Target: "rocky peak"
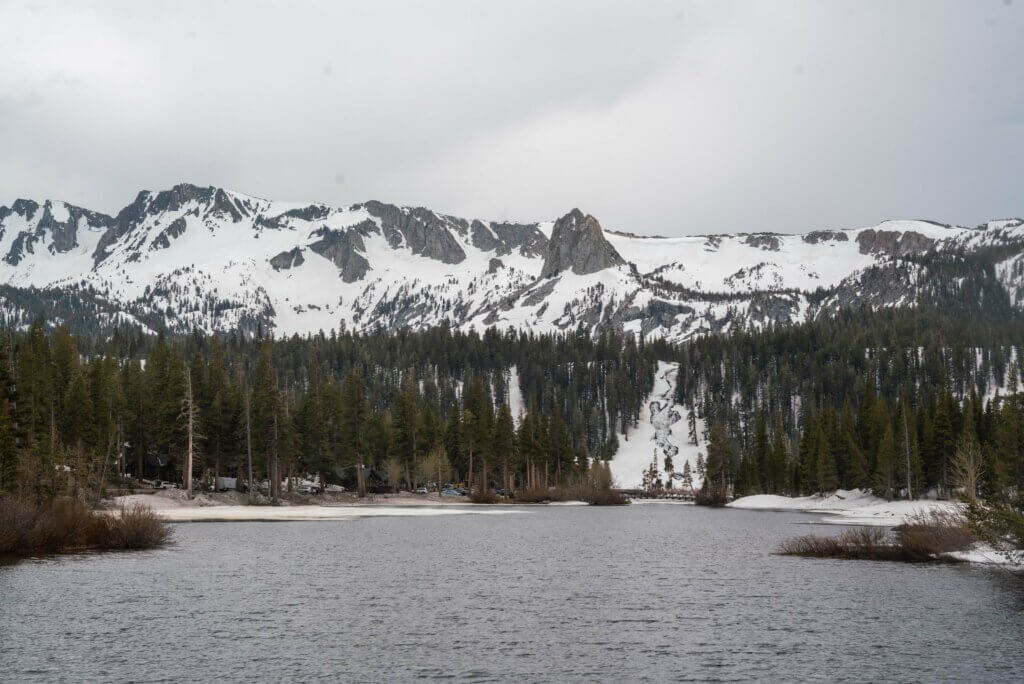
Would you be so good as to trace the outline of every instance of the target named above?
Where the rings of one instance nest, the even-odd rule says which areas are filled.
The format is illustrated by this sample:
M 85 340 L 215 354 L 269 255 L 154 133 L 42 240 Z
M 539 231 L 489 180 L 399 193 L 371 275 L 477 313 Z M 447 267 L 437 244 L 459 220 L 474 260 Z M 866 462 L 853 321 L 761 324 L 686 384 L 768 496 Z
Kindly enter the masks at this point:
M 578 275 L 593 273 L 613 266 L 624 265 L 625 261 L 607 240 L 597 219 L 589 215 L 584 215 L 578 208 L 573 210 L 555 222 L 541 275 L 542 278 L 550 278 L 565 270 L 569 270 Z
M 449 229 L 453 229 L 463 233 L 469 228 L 460 220 L 441 216 L 427 209 L 401 207 L 370 200 L 363 205 L 370 215 L 379 219 L 382 230 L 390 245 L 395 248 L 405 245 L 415 254 L 428 257 L 449 264 L 460 263 L 465 260 L 466 254 Z
M 320 238 L 309 246 L 312 251 L 333 262 L 339 269 L 343 282 L 350 283 L 362 279 L 370 269 L 370 265 L 365 256 L 365 245 L 363 237 L 378 231 L 376 225 L 368 220 L 346 230 L 332 230 L 325 227 L 317 230 L 314 234 Z
M 47 248 L 50 253 L 61 253 L 69 251 L 78 246 L 78 230 L 83 221 L 85 226 L 96 229 L 108 228 L 113 221 L 111 217 L 59 201 L 47 200 L 41 205 L 34 201 L 18 199 L 10 209 L 0 207 L 0 234 L 2 234 L 4 219 L 13 214 L 21 216 L 28 225 L 28 229 L 20 232 L 13 240 L 7 254 L 2 258 L 11 265 L 18 265 L 26 254 L 34 254 L 36 245 L 48 243 Z

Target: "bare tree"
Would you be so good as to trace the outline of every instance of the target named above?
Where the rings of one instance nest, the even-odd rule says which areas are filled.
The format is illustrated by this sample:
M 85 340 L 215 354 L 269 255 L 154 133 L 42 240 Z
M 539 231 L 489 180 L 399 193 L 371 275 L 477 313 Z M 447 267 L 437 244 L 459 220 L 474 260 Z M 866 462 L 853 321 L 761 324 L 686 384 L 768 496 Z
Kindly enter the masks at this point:
M 984 464 L 981 449 L 976 437 L 968 433 L 961 437 L 953 458 L 953 481 L 961 488 L 964 499 L 971 503 L 976 501 L 979 484 L 984 472 Z
M 190 368 L 186 368 L 185 372 L 186 388 L 186 394 L 182 402 L 182 410 L 181 417 L 186 418 L 187 428 L 187 442 L 186 455 L 183 476 L 187 498 L 193 498 L 193 465 L 195 436 L 195 427 L 197 412 L 193 396 Z

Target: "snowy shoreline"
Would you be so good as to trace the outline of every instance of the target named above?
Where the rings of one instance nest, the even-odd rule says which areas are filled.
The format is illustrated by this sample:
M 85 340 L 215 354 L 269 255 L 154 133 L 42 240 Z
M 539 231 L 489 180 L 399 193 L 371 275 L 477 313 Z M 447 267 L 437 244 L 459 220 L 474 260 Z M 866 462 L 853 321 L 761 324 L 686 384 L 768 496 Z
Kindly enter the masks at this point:
M 837 525 L 894 527 L 905 523 L 914 516 L 935 513 L 962 513 L 965 507 L 958 502 L 931 500 L 901 501 L 887 501 L 862 490 L 839 490 L 828 496 L 789 497 L 774 495 L 755 495 L 741 498 L 729 503 L 727 507 L 744 510 L 756 510 L 821 514 L 817 521 L 821 523 Z M 952 559 L 970 563 L 1015 568 L 1020 567 L 1004 554 L 982 543 L 977 543 L 971 550 L 951 552 L 945 555 Z
M 834 493 L 826 496 L 789 497 L 776 495 L 755 495 L 740 498 L 726 505 L 734 509 L 790 511 L 824 514 L 820 521 L 829 524 L 854 525 L 895 526 L 902 524 L 915 515 L 935 512 L 954 513 L 963 511 L 963 506 L 959 502 L 931 500 L 889 501 L 862 490 L 838 490 Z

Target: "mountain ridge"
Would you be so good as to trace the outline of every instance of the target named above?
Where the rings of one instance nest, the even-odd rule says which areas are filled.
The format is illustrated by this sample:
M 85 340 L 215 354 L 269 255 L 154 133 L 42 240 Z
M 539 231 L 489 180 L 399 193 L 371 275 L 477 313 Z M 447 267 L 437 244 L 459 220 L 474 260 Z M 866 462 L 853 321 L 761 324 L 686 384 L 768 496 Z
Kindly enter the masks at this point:
M 280 334 L 429 327 L 442 324 L 479 329 L 492 326 L 538 332 L 611 329 L 679 340 L 698 334 L 797 322 L 843 305 L 905 306 L 942 288 L 928 286 L 927 258 L 951 260 L 958 254 L 989 254 L 993 276 L 1017 307 L 1024 297 L 1024 220 L 1003 219 L 971 228 L 920 220 L 889 220 L 870 227 L 800 233 L 754 232 L 658 237 L 604 229 L 596 218 L 575 208 L 555 221 L 527 223 L 462 218 L 426 209 L 371 201 L 345 206 L 277 202 L 221 188 L 180 183 L 167 190 L 141 192 L 113 216 L 55 200 L 20 200 L 0 209 L 0 282 L 12 288 L 0 301 L 0 313 L 14 326 L 41 312 L 24 303 L 41 299 L 17 296 L 18 289 L 53 290 L 50 300 L 100 297 L 108 317 L 98 327 L 135 326 L 147 330 L 192 331 L 270 330 Z M 880 275 L 877 266 L 898 261 L 908 272 L 898 279 Z

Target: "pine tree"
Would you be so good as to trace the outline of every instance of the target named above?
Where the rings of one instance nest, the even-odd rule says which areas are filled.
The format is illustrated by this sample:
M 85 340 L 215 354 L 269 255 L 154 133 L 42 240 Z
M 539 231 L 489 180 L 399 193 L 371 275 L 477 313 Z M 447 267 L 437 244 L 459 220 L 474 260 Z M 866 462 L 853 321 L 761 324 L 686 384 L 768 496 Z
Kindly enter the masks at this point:
M 493 447 L 494 456 L 501 469 L 501 489 L 511 489 L 510 474 L 510 469 L 513 465 L 515 445 L 515 436 L 513 419 L 508 404 L 502 403 L 494 426 Z
M 703 487 L 705 493 L 714 501 L 723 501 L 727 499 L 731 482 L 730 471 L 730 464 L 732 460 L 733 450 L 732 444 L 724 425 L 720 423 L 716 423 L 711 431 L 708 447 L 708 454 L 706 464 L 706 476 Z
M 682 472 L 682 484 L 685 489 L 692 492 L 694 483 L 689 460 L 686 460 Z
M 873 489 L 876 495 L 890 500 L 894 497 L 895 474 L 895 466 L 897 457 L 894 432 L 891 424 L 888 424 L 880 441 L 873 478 Z

